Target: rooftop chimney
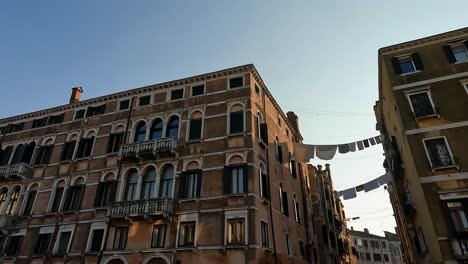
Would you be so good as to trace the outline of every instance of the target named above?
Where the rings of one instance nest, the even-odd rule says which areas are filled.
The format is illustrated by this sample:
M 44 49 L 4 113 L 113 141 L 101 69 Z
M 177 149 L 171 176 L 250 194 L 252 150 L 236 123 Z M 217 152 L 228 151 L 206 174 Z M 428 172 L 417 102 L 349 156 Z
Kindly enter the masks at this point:
M 298 118 L 296 114 L 294 112 L 290 111 L 286 113 L 288 120 L 293 127 L 298 133 L 299 131 L 298 122 Z
M 75 103 L 80 101 L 81 93 L 82 95 L 83 91 L 82 87 L 75 87 L 71 89 L 73 90 L 72 91 L 71 96 L 69 102 L 71 104 Z
M 367 234 L 369 234 L 369 230 L 366 228 L 364 228 L 364 232 Z

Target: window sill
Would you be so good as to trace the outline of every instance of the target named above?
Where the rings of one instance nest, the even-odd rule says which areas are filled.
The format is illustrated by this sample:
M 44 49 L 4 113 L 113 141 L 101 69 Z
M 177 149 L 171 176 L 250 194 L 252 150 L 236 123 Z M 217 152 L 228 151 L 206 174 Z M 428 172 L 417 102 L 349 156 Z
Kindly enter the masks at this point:
M 440 119 L 440 115 L 438 114 L 431 114 L 429 115 L 422 116 L 418 117 L 415 117 L 415 118 L 417 122 L 422 120 L 434 118 Z
M 234 194 L 226 194 L 226 198 L 234 198 L 243 197 L 245 198 L 249 195 L 246 193 L 238 193 Z
M 33 254 L 32 253 L 31 258 L 45 258 L 45 254 Z
M 176 249 L 176 251 L 196 251 L 197 248 L 193 246 L 189 246 L 185 247 L 181 246 L 178 246 Z
M 406 76 L 421 72 L 420 70 L 414 70 L 416 71 L 404 73 L 400 74 L 400 76 Z
M 68 211 L 64 211 L 60 212 L 60 216 L 61 214 L 62 216 L 68 214 L 74 214 L 78 215 L 79 213 L 78 209 L 77 211 L 69 210 Z
M 270 204 L 270 200 L 268 198 L 262 197 L 261 198 L 262 203 L 269 205 Z
M 48 216 L 57 216 L 60 214 L 57 212 L 47 212 L 49 213 L 46 213 L 43 215 L 47 217 Z
M 35 164 L 31 165 L 31 168 L 34 168 L 32 169 L 37 168 L 42 168 L 40 167 L 45 168 L 49 165 L 45 163 L 42 164 Z
M 109 152 L 105 154 L 108 156 L 112 156 L 121 154 L 120 153 L 120 151 L 112 151 L 114 152 Z
M 260 137 L 258 140 L 259 145 L 263 148 L 266 148 L 267 146 L 267 145 Z
M 468 63 L 468 60 L 463 60 L 465 61 L 458 61 L 454 63 L 455 65 L 460 64 Z
M 83 161 L 87 160 L 87 161 L 91 160 L 91 156 L 87 156 L 89 157 L 85 157 L 75 158 L 74 161 L 77 162 Z
M 89 256 L 96 256 L 100 254 L 100 252 L 98 251 L 94 251 L 90 252 L 86 252 L 85 254 Z
M 200 198 L 198 197 L 196 198 L 187 198 L 179 199 L 178 201 L 179 203 L 194 202 L 199 202 L 200 200 Z
M 185 144 L 190 144 L 203 143 L 203 140 L 201 139 L 193 139 L 185 141 Z
M 228 250 L 229 249 L 242 249 L 247 250 L 248 248 L 248 246 L 247 245 L 239 244 L 229 244 L 231 245 L 227 245 L 224 247 Z
M 227 134 L 227 136 L 228 138 L 233 137 L 246 136 L 246 133 L 244 132 L 237 132 L 235 133 L 231 133 Z
M 248 86 L 243 85 L 245 86 L 233 87 L 229 87 L 228 90 L 235 90 L 245 88 L 251 88 Z
M 66 160 L 61 160 L 57 163 L 61 164 L 64 164 L 72 162 L 72 160 L 70 159 Z
M 449 166 L 444 166 L 432 168 L 432 172 L 434 172 L 447 169 L 454 169 L 458 170 L 461 168 L 457 165 L 447 165 Z

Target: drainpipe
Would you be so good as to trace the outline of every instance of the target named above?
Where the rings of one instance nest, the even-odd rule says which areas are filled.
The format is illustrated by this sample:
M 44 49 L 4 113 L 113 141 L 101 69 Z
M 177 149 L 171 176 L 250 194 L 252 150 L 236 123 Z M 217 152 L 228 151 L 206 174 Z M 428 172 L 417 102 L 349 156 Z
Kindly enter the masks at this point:
M 132 97 L 130 103 L 130 108 L 128 112 L 125 131 L 124 132 L 123 137 L 123 141 L 121 145 L 121 147 L 128 142 L 127 137 L 131 115 L 132 114 L 134 99 L 136 97 Z M 110 220 L 108 220 L 107 223 L 106 234 L 105 238 L 104 243 L 98 257 L 97 263 L 100 263 L 102 259 L 103 253 L 107 246 L 107 242 L 109 237 L 110 227 Z M 122 157 L 120 157 L 118 161 L 117 183 L 118 184 L 120 180 L 121 176 L 122 164 Z

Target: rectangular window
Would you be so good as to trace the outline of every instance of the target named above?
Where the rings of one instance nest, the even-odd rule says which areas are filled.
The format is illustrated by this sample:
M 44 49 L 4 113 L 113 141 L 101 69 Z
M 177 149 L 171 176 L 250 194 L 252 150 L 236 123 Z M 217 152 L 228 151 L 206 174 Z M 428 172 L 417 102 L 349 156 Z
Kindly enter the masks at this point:
M 462 234 L 468 231 L 468 222 L 466 214 L 464 209 L 466 201 L 467 200 L 462 200 L 458 201 L 450 201 L 446 203 L 447 207 L 449 211 L 450 217 L 454 226 L 456 231 L 461 234 Z
M 204 94 L 205 85 L 195 85 L 197 86 L 192 86 L 192 96 L 196 96 Z
M 288 203 L 287 192 L 283 191 L 282 188 L 280 188 L 280 192 L 281 212 L 284 215 L 288 217 L 289 215 Z
M 457 45 L 451 46 L 452 52 L 456 62 L 463 62 L 468 60 L 468 53 L 467 48 L 465 45 L 461 44 L 459 45 Z
M 411 54 L 411 55 L 399 57 L 394 57 L 392 60 L 393 67 L 396 74 L 405 74 L 423 70 L 424 69 L 421 58 L 420 57 L 418 53 L 415 52 Z
M 80 109 L 82 110 L 77 110 L 75 113 L 75 118 L 73 119 L 78 120 L 84 118 L 86 110 L 87 109 Z
M 278 115 L 277 118 L 277 123 L 280 128 L 282 125 L 281 119 Z
M 64 119 L 64 115 L 63 113 L 58 115 L 53 116 L 49 116 L 48 120 L 47 121 L 47 125 L 51 125 L 58 124 L 62 123 Z
M 154 225 L 153 228 L 152 238 L 151 245 L 152 248 L 164 248 L 165 244 L 166 231 L 167 225 L 165 224 L 157 224 L 159 225 Z
M 28 194 L 25 207 L 23 213 L 23 215 L 28 216 L 32 214 L 33 206 L 36 198 L 37 192 L 36 190 L 32 190 L 28 192 Z
M 89 137 L 91 138 L 81 138 L 80 142 L 79 140 L 78 148 L 75 155 L 75 158 L 82 158 L 91 156 L 91 154 L 94 142 L 94 137 Z
M 290 236 L 287 234 L 285 235 L 286 239 L 287 252 L 288 256 L 292 256 L 292 251 L 290 243 Z
M 92 235 L 90 248 L 90 252 L 97 252 L 101 250 L 104 236 L 104 229 L 94 229 L 90 232 L 92 232 Z
M 388 254 L 384 254 L 384 260 L 385 262 L 389 262 L 389 258 Z
M 189 140 L 192 140 L 201 139 L 202 135 L 202 119 L 200 118 L 198 119 L 191 119 L 190 121 Z
M 236 77 L 232 78 L 229 79 L 229 88 L 232 89 L 237 88 L 245 86 L 244 85 L 243 77 L 241 75 L 240 77 Z
M 418 255 L 422 255 L 426 254 L 427 250 L 427 249 L 424 236 L 422 231 L 422 227 L 421 229 L 420 227 L 417 233 L 415 238 L 415 242 L 416 250 Z
M 382 257 L 381 254 L 374 253 L 373 255 L 374 261 L 378 261 L 381 262 L 382 261 Z
M 84 193 L 85 187 L 84 183 L 83 185 L 70 186 L 68 187 L 65 202 L 63 208 L 64 211 L 78 211 L 80 208 L 82 197 Z
M 39 146 L 36 151 L 36 155 L 33 164 L 37 165 L 38 164 L 48 164 L 49 162 L 53 151 L 54 145 L 46 145 L 44 146 Z
M 96 106 L 92 106 L 88 107 L 86 114 L 86 117 L 90 117 L 104 114 L 105 113 L 106 105 L 107 104 L 102 104 L 104 105 Z
M 247 192 L 248 190 L 247 184 L 248 184 L 247 165 L 240 166 L 226 166 L 224 170 L 224 194 L 237 194 Z
M 259 86 L 255 83 L 254 88 L 255 93 L 258 95 L 260 94 L 260 90 Z
M 230 115 L 230 129 L 229 133 L 232 134 L 236 133 L 240 133 L 244 131 L 244 122 L 243 117 L 244 119 L 244 115 L 243 111 L 239 111 L 235 112 L 231 112 Z
M 45 118 L 37 119 L 33 120 L 32 128 L 37 128 L 46 126 L 48 117 L 43 117 Z
M 110 206 L 115 200 L 115 196 L 117 188 L 117 181 L 106 181 L 104 182 L 99 182 L 98 185 L 94 202 L 94 207 L 99 207 Z
M 428 91 L 417 92 L 419 93 L 408 94 L 409 101 L 410 100 L 413 113 L 416 119 L 429 116 L 433 116 L 433 115 L 437 114 L 436 110 L 433 105 L 430 97 Z
M 144 106 L 149 105 L 151 100 L 151 96 L 149 95 L 145 96 L 143 96 L 139 97 L 139 106 Z
M 299 245 L 301 257 L 305 257 L 305 251 L 304 242 L 300 240 L 299 241 Z
M 126 248 L 128 231 L 128 227 L 116 227 L 115 232 L 113 247 L 113 249 L 122 250 Z
M 61 200 L 63 195 L 64 189 L 63 187 L 57 187 L 55 190 L 54 200 L 53 200 L 50 212 L 58 212 L 60 205 Z
M 5 256 L 17 256 L 18 253 L 22 243 L 23 237 L 23 235 L 14 235 L 16 236 L 11 236 L 8 242 L 7 244 L 6 242 L 6 247 L 4 252 Z
M 381 243 L 382 244 L 382 248 L 386 249 L 384 248 L 386 248 L 386 244 L 383 240 Z
M 196 222 L 195 221 L 192 221 L 188 222 L 181 222 L 179 226 L 179 230 L 178 245 L 180 247 L 190 247 L 194 246 L 195 234 L 195 226 Z
M 35 245 L 33 252 L 34 255 L 45 255 L 47 252 L 51 239 L 52 234 L 50 233 L 43 233 L 39 235 Z
M 406 58 L 400 59 L 400 68 L 402 73 L 406 73 L 413 72 L 415 71 L 415 67 L 413 62 L 411 58 L 407 57 L 409 58 Z
M 180 182 L 179 187 L 180 185 L 179 194 L 179 198 L 192 198 L 199 197 L 200 195 L 201 181 L 202 171 L 200 170 L 195 170 L 191 171 L 183 172 L 180 175 Z
M 171 100 L 175 100 L 182 99 L 183 97 L 184 89 L 179 89 L 175 90 L 172 90 L 171 93 Z
M 262 221 L 261 222 L 261 232 L 262 246 L 265 247 L 269 247 L 269 235 L 268 224 L 266 222 Z
M 73 156 L 75 148 L 77 142 L 76 140 L 72 140 L 72 141 L 65 142 L 63 150 L 61 156 L 61 161 L 70 160 L 74 157 Z
M 299 203 L 295 200 L 297 199 L 294 199 L 295 209 L 295 217 L 296 223 L 299 223 L 300 225 L 301 221 L 300 210 Z
M 371 261 L 371 257 L 370 253 L 365 253 L 366 259 L 366 261 Z
M 368 246 L 368 241 L 367 240 L 363 240 L 363 246 L 367 248 Z
M 56 253 L 58 255 L 63 255 L 66 253 L 68 253 L 69 247 L 70 242 L 72 233 L 71 231 L 65 231 L 60 233 L 58 243 L 59 243 L 57 248 Z
M 240 245 L 245 244 L 245 234 L 244 223 L 245 219 L 243 218 L 234 218 L 232 219 L 228 219 L 227 222 L 227 244 L 230 245 Z
M 263 171 L 260 171 L 261 178 L 260 181 L 260 185 L 261 197 L 267 199 L 269 199 L 270 198 L 269 193 L 269 182 L 267 174 Z
M 125 110 L 129 109 L 129 105 L 130 101 L 128 100 L 122 100 L 124 101 L 120 101 L 119 104 L 119 108 L 120 112 L 121 110 Z
M 122 143 L 123 143 L 123 133 L 111 133 L 109 137 L 109 139 L 107 149 L 107 153 L 111 153 L 118 152 Z
M 433 169 L 446 167 L 455 165 L 455 163 L 446 140 L 445 137 L 438 137 L 440 138 L 424 139 L 424 145 L 430 162 Z

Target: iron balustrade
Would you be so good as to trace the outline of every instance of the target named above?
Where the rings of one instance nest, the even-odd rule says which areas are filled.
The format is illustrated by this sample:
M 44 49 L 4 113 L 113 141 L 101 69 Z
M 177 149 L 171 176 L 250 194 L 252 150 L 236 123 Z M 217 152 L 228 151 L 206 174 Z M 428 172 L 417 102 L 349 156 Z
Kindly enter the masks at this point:
M 110 217 L 139 216 L 163 215 L 165 218 L 171 215 L 173 211 L 173 199 L 169 198 L 153 198 L 151 199 L 138 200 L 115 202 L 110 209 Z

